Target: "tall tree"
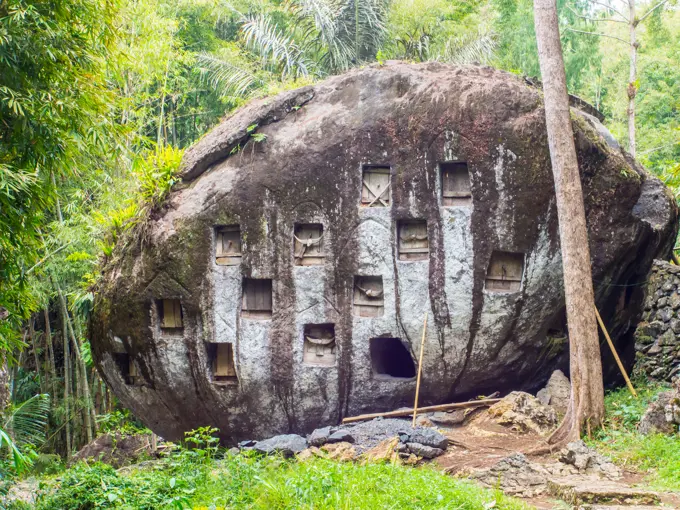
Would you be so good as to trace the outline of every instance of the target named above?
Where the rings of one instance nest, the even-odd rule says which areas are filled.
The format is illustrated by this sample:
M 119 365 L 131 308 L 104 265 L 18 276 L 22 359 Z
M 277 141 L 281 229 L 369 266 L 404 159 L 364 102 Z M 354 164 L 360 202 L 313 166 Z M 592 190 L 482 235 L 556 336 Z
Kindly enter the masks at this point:
M 639 86 L 637 77 L 638 71 L 638 52 L 640 45 L 637 35 L 638 26 L 669 1 L 661 0 L 652 7 L 642 16 L 638 17 L 636 13 L 636 0 L 619 0 L 624 3 L 629 13 L 625 14 L 625 9 L 618 9 L 610 4 L 602 4 L 598 1 L 594 3 L 605 6 L 608 17 L 590 17 L 578 15 L 593 21 L 604 22 L 625 23 L 628 27 L 628 40 L 614 35 L 587 31 L 573 30 L 573 31 L 617 40 L 627 44 L 629 48 L 629 74 L 626 92 L 628 100 L 627 116 L 628 126 L 628 150 L 632 156 L 636 157 L 636 107 L 635 100 Z
M 550 443 L 560 443 L 579 438 L 584 425 L 599 425 L 604 415 L 604 395 L 601 362 L 593 292 L 590 255 L 583 197 L 572 128 L 566 82 L 566 77 L 559 32 L 556 0 L 534 0 L 534 14 L 539 60 L 542 75 L 547 133 L 555 186 L 563 267 L 570 354 L 571 396 L 570 406 L 563 422 L 550 439 Z

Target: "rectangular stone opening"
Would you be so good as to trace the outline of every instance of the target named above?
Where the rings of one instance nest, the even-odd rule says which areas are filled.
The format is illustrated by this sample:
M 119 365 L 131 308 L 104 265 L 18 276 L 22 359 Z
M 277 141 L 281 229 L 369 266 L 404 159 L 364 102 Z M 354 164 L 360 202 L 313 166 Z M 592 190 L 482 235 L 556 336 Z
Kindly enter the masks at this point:
M 113 357 L 122 377 L 127 385 L 136 385 L 140 380 L 139 374 L 135 363 L 127 353 L 114 353 Z
M 525 257 L 523 253 L 514 253 L 510 252 L 494 251 L 489 264 L 485 284 L 486 290 L 494 292 L 514 292 L 520 290 L 522 281 Z
M 242 317 L 258 319 L 269 319 L 272 315 L 272 279 L 260 279 L 244 278 L 243 283 L 242 306 Z
M 324 263 L 323 228 L 323 224 L 296 224 L 294 230 L 294 253 L 295 265 L 301 266 L 320 265 Z
M 454 206 L 469 205 L 472 201 L 470 178 L 467 163 L 463 162 L 445 162 L 440 164 L 442 203 L 445 206 Z
M 241 234 L 239 225 L 224 226 L 216 227 L 215 232 L 215 259 L 217 265 L 239 265 L 242 257 L 241 248 Z
M 398 222 L 397 226 L 398 234 L 398 244 L 399 260 L 409 261 L 424 260 L 429 259 L 429 244 L 427 228 L 427 222 L 424 220 L 403 220 Z
M 305 324 L 304 329 L 303 362 L 308 365 L 331 366 L 335 365 L 336 357 L 336 348 L 334 324 Z
M 223 384 L 237 384 L 238 380 L 235 365 L 233 343 L 209 343 L 207 346 L 207 352 L 212 374 L 212 379 L 214 383 Z
M 160 326 L 162 330 L 172 333 L 181 331 L 183 327 L 183 317 L 181 303 L 179 299 L 163 299 L 158 301 L 158 307 L 160 322 Z
M 384 312 L 384 303 L 383 282 L 381 276 L 360 276 L 356 275 L 354 279 L 354 286 L 353 309 L 355 316 L 364 317 L 381 317 Z
M 410 379 L 415 377 L 416 373 L 415 364 L 410 352 L 399 338 L 383 337 L 377 337 L 369 339 L 369 348 L 372 368 L 374 375 L 380 376 L 386 378 Z
M 390 166 L 364 165 L 362 168 L 362 182 L 361 205 L 368 207 L 388 207 L 390 204 Z

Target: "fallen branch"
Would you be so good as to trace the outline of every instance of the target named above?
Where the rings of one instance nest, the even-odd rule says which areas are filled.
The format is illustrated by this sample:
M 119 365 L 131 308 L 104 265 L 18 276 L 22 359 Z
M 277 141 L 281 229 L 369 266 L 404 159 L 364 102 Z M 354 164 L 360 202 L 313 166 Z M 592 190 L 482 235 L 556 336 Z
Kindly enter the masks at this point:
M 456 409 L 475 408 L 475 407 L 490 406 L 500 401 L 502 399 L 481 399 L 466 402 L 446 404 L 423 407 L 418 408 L 418 412 L 422 413 L 438 411 L 444 411 Z M 349 423 L 367 420 L 380 417 L 397 417 L 413 415 L 414 409 L 410 408 L 408 409 L 400 410 L 388 412 L 368 414 L 344 418 L 341 423 Z

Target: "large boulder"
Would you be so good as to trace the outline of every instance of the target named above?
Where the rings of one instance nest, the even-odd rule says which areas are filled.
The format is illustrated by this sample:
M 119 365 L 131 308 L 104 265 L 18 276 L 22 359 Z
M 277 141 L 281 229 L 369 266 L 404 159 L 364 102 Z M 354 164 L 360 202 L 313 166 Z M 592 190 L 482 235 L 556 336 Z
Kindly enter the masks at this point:
M 181 439 L 183 431 L 210 424 L 219 428 L 225 442 L 291 432 L 306 433 L 350 415 L 394 409 L 413 403 L 415 367 L 425 313 L 429 314 L 419 402 L 424 406 L 507 389 L 536 390 L 565 358 L 564 307 L 558 225 L 541 90 L 513 75 L 486 67 L 396 63 L 358 69 L 314 85 L 257 101 L 232 115 L 185 153 L 180 182 L 163 205 L 139 224 L 104 267 L 92 323 L 92 348 L 98 369 L 121 401 L 156 432 L 170 439 Z M 631 285 L 644 281 L 654 257 L 667 257 L 676 233 L 676 205 L 669 191 L 610 140 L 595 118 L 574 107 L 572 120 L 584 193 L 598 307 L 625 359 L 643 296 Z

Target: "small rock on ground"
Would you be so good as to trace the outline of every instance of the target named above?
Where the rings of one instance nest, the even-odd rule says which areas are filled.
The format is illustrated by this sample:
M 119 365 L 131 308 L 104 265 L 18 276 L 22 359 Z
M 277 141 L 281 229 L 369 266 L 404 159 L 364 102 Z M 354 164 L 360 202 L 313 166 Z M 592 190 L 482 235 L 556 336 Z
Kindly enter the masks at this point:
M 559 414 L 565 414 L 569 405 L 571 389 L 570 381 L 561 370 L 555 370 L 552 374 L 545 388 L 541 389 L 537 394 L 537 399 L 544 405 L 552 406 Z
M 441 455 L 445 452 L 442 449 L 421 444 L 413 442 L 410 442 L 405 445 L 411 453 L 423 458 L 427 459 L 431 459 Z
M 286 434 L 284 435 L 275 436 L 266 440 L 258 441 L 253 448 L 258 452 L 266 455 L 275 454 L 281 454 L 285 457 L 291 457 L 296 454 L 301 452 L 306 449 L 308 445 L 306 439 L 296 434 Z
M 680 424 L 680 393 L 677 390 L 659 393 L 657 400 L 651 403 L 639 422 L 638 427 L 639 432 L 646 435 L 653 433 L 673 434 L 678 431 L 678 424 Z
M 621 470 L 607 458 L 586 445 L 582 440 L 569 443 L 560 453 L 559 458 L 560 462 L 570 465 L 575 467 L 578 472 L 582 474 L 590 474 L 603 476 L 610 479 L 619 479 L 622 475 Z
M 490 468 L 473 472 L 470 477 L 489 487 L 497 488 L 508 494 L 524 497 L 533 497 L 542 494 L 547 488 L 548 473 L 541 465 L 530 463 L 524 455 L 519 452 L 503 459 Z
M 532 431 L 542 435 L 549 433 L 557 424 L 558 420 L 555 410 L 542 404 L 537 398 L 525 392 L 516 391 L 511 393 L 489 408 L 487 412 L 489 416 L 496 420 L 500 425 L 507 426 L 520 432 L 525 432 Z

